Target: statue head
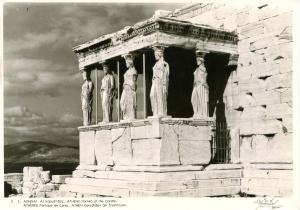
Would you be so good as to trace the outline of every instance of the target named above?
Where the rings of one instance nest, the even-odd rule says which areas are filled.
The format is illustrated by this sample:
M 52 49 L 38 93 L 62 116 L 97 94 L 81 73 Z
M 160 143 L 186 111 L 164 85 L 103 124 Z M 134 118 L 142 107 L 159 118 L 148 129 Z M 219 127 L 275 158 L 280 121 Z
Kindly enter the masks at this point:
M 85 67 L 84 69 L 80 70 L 82 75 L 83 81 L 89 80 L 89 74 L 86 69 Z
M 197 66 L 204 65 L 204 59 L 205 53 L 206 52 L 196 51 L 196 58 Z
M 101 65 L 103 66 L 103 70 L 105 75 L 110 73 L 110 70 L 108 65 L 106 64 Z
M 126 67 L 129 68 L 133 67 L 134 65 L 133 59 L 133 55 L 129 53 L 123 56 L 125 60 L 126 64 Z
M 155 46 L 153 47 L 154 51 L 155 59 L 157 60 L 161 60 L 159 59 L 163 58 L 164 54 L 164 47 L 162 46 Z

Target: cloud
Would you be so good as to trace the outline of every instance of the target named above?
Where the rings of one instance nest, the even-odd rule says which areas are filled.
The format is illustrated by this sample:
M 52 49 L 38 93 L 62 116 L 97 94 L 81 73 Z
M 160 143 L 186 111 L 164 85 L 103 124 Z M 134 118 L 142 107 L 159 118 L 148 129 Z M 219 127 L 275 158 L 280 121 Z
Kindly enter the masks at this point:
M 30 50 L 39 48 L 46 44 L 50 44 L 54 42 L 59 38 L 59 34 L 58 31 L 52 31 L 48 33 L 39 34 L 27 33 L 21 38 L 14 40 L 10 40 L 6 42 L 5 43 L 4 52 L 7 53 L 13 53 L 25 50 Z
M 65 89 L 66 88 L 72 88 L 77 87 L 81 83 L 79 74 L 73 74 L 77 72 L 70 71 L 70 66 L 66 66 L 59 64 L 52 63 L 51 61 L 40 59 L 27 59 L 24 58 L 20 59 L 11 59 L 4 62 L 5 69 L 4 74 L 4 89 L 5 95 L 10 96 L 17 96 L 40 95 L 45 95 L 49 96 L 54 97 L 60 96 Z
M 17 106 L 4 109 L 4 134 L 5 144 L 16 143 L 22 141 L 39 141 L 57 144 L 73 145 L 78 143 L 78 133 L 77 128 L 81 123 L 81 118 L 72 114 L 68 113 L 61 116 L 52 116 L 46 115 L 39 113 L 33 112 L 26 107 L 22 106 Z

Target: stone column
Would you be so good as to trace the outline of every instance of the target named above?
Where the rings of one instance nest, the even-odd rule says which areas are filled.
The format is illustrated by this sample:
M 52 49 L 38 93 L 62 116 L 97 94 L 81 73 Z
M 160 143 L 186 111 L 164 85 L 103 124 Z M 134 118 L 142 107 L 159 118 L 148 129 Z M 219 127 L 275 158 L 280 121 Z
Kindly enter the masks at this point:
M 209 90 L 207 82 L 207 72 L 204 63 L 204 59 L 205 55 L 209 52 L 197 49 L 196 50 L 196 55 L 197 67 L 195 71 L 194 72 L 194 81 L 192 95 L 191 97 L 191 101 L 193 108 L 194 113 L 193 116 L 194 119 L 204 119 L 208 117 L 208 111 L 209 105 L 208 107 L 209 97 Z
M 167 116 L 167 98 L 168 94 L 169 74 L 169 65 L 164 59 L 164 51 L 165 47 L 160 45 L 153 46 L 156 62 L 153 68 L 153 73 L 152 84 L 151 88 L 150 93 L 151 106 L 154 118 L 155 117 L 160 117 Z
M 83 115 L 83 125 L 86 126 L 91 125 L 92 117 L 93 96 L 93 92 L 94 86 L 92 81 L 91 80 L 90 75 L 90 71 L 85 68 L 79 70 L 82 73 L 83 81 L 81 93 L 81 99 Z
M 134 66 L 134 56 L 132 53 L 128 53 L 123 56 L 126 62 L 126 67 L 128 68 L 124 74 L 124 78 L 123 89 L 120 101 L 120 106 L 123 118 L 123 120 L 131 120 L 136 119 L 137 103 L 136 93 L 137 85 L 137 77 L 138 75 L 136 70 Z

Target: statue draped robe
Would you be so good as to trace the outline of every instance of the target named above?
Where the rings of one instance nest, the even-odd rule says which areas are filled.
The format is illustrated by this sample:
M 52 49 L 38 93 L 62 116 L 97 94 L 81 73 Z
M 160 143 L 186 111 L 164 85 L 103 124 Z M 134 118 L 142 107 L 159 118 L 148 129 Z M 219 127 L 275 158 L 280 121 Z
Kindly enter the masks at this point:
M 153 68 L 153 75 L 152 84 L 150 92 L 151 107 L 152 107 L 153 116 L 167 116 L 167 97 L 168 93 L 169 73 L 169 66 L 167 62 L 163 61 L 157 61 Z
M 92 114 L 93 95 L 93 85 L 92 81 L 86 80 L 85 80 L 82 86 L 81 97 L 82 106 L 83 116 L 83 125 L 86 126 L 91 124 Z
M 136 98 L 136 84 L 137 72 L 135 68 L 133 67 L 132 67 L 128 69 L 124 75 L 124 80 L 123 89 L 120 101 L 120 107 L 123 115 L 123 119 L 126 120 L 131 120 L 136 118 L 136 111 L 137 107 Z
M 102 103 L 103 117 L 103 122 L 108 122 L 112 121 L 112 104 L 113 100 L 114 92 L 113 93 L 115 87 L 113 75 L 109 74 L 108 74 L 103 77 L 101 87 L 101 91 L 100 91 Z
M 194 87 L 192 92 L 192 96 L 191 100 L 193 108 L 194 113 L 193 118 L 198 119 L 204 118 L 208 117 L 208 86 L 206 81 L 207 75 L 206 69 L 205 69 L 204 65 L 201 65 L 195 70 L 194 75 Z

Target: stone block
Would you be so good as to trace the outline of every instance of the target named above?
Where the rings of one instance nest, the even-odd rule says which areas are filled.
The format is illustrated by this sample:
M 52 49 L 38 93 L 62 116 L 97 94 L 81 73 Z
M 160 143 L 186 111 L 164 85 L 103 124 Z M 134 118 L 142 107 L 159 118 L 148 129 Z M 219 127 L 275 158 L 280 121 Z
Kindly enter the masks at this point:
M 293 99 L 293 92 L 292 88 L 286 88 L 281 92 L 280 93 L 280 102 L 283 103 L 292 103 Z
M 237 95 L 238 93 L 239 87 L 238 89 L 238 84 L 236 83 L 230 82 L 232 83 L 227 83 L 226 87 L 225 88 L 223 96 L 224 94 L 224 96 L 228 96 Z
M 293 42 L 286 42 L 284 43 L 280 43 L 279 46 L 280 55 L 284 57 L 284 59 L 288 59 L 292 60 L 293 58 Z
M 293 47 L 292 47 L 293 42 L 287 42 L 285 43 L 281 43 L 268 48 L 268 52 L 267 50 L 266 56 L 268 60 L 272 60 L 273 62 L 278 64 L 284 61 L 285 59 L 290 60 L 292 59 Z
M 50 175 L 50 171 L 41 171 L 40 174 L 40 178 L 41 176 L 42 183 L 45 183 L 43 184 L 50 182 L 51 180 Z
M 275 116 L 273 117 L 279 116 L 279 117 L 283 115 L 289 115 L 293 114 L 293 110 L 291 106 L 287 103 L 283 103 L 279 104 L 272 104 L 267 106 L 266 108 L 267 112 L 266 113 L 267 117 L 271 117 Z
M 265 90 L 266 86 L 265 81 L 260 79 L 253 79 L 249 80 L 244 80 L 239 82 L 239 92 L 251 92 L 256 91 L 256 92 L 260 91 Z
M 241 115 L 241 119 L 262 119 L 266 117 L 266 108 L 265 108 L 261 106 L 253 106 L 251 107 L 245 107 Z
M 28 167 L 28 166 L 23 168 L 23 175 L 24 173 L 23 179 L 24 183 L 26 181 L 31 181 L 36 183 L 40 183 L 41 181 L 41 176 L 40 174 L 42 170 L 43 172 L 43 167 Z
M 272 34 L 266 36 L 262 36 L 255 38 L 250 41 L 249 50 L 253 52 L 254 52 L 258 50 L 265 49 L 271 46 L 278 44 L 278 38 L 276 37 Z
M 251 79 L 252 77 L 252 72 L 253 74 L 252 68 L 253 70 L 252 66 L 244 66 L 242 67 L 238 67 L 237 70 L 237 76 L 238 80 L 244 80 Z
M 284 13 L 279 15 L 275 17 L 274 17 L 264 20 L 265 32 L 268 33 L 273 33 L 277 35 L 279 35 L 286 27 L 291 26 L 292 26 L 293 20 L 292 22 L 293 16 L 292 12 L 286 12 Z
M 261 169 L 256 169 L 250 168 L 252 169 L 246 168 L 245 168 L 243 172 L 243 177 L 246 178 L 251 178 L 270 179 L 275 179 L 288 180 L 292 180 L 293 178 L 293 170 L 275 169 L 267 169 L 269 170 Z
M 226 97 L 225 102 L 226 106 L 231 110 L 233 109 L 237 109 L 241 107 L 245 107 L 254 106 L 256 105 L 256 101 L 251 95 L 247 94 L 244 92 L 245 93 L 240 93 L 240 95 L 238 95 L 230 96 Z
M 258 16 L 259 20 L 264 20 L 278 15 L 279 11 L 280 11 L 278 7 L 269 5 L 266 5 L 266 6 L 259 8 L 258 12 Z
M 161 137 L 159 124 L 159 120 L 157 119 L 152 119 L 154 120 L 150 120 L 150 125 L 139 126 L 135 127 L 131 127 L 131 139 L 137 139 L 154 138 L 159 138 Z
M 138 140 L 132 140 L 133 160 L 134 164 L 139 165 L 160 165 L 160 159 L 161 139 L 142 139 Z
M 211 158 L 211 156 L 210 141 L 196 141 L 184 140 L 180 140 L 179 143 L 179 150 L 180 160 L 181 164 L 208 164 Z
M 282 124 L 284 128 L 285 129 L 286 129 L 284 132 L 292 133 L 293 131 L 293 115 L 284 115 L 286 116 L 282 116 Z
M 243 111 L 233 110 L 228 110 L 228 108 L 226 108 L 225 111 L 225 115 L 227 119 L 227 121 L 229 124 L 233 124 L 234 122 L 235 121 L 239 119 L 240 119 L 242 112 Z
M 48 184 L 44 184 L 37 187 L 39 188 L 37 190 L 40 192 L 48 192 L 56 190 L 58 190 L 60 185 L 59 184 L 47 183 Z
M 292 134 L 277 134 L 273 137 L 269 137 L 262 135 L 254 135 L 251 137 L 242 138 L 241 145 L 241 161 L 247 163 L 291 163 L 293 158 L 292 157 Z
M 178 126 L 174 125 L 175 126 L 164 126 L 165 129 L 168 129 L 166 130 L 164 130 L 164 137 L 168 138 L 169 133 L 173 133 L 172 137 L 170 138 L 178 138 L 180 141 L 181 139 L 188 140 L 209 140 L 211 137 L 211 128 L 208 126 L 198 126 L 186 125 L 182 125 Z
M 100 131 L 96 131 L 95 140 L 95 153 L 97 164 L 98 165 L 113 165 L 112 150 L 112 141 L 111 130 L 98 130 Z
M 249 53 L 250 41 L 250 39 L 243 39 L 239 41 L 237 47 L 237 49 L 240 55 L 241 55 Z M 242 62 L 238 62 L 239 64 L 241 63 L 245 64 Z
M 112 136 L 113 144 L 112 142 L 113 152 L 113 160 L 116 165 L 131 165 L 132 163 L 132 155 L 131 136 L 131 129 L 129 128 L 120 128 L 116 129 L 112 129 Z
M 242 187 L 242 192 L 252 195 L 261 196 L 265 196 L 288 197 L 292 195 L 292 188 L 284 187 L 286 188 L 270 187 L 252 187 L 251 184 L 248 188 Z
M 252 120 L 244 121 L 240 123 L 240 134 L 242 135 L 246 135 L 265 134 L 273 134 L 282 133 L 282 124 L 278 120 L 274 120 L 266 119 L 267 120 L 261 119 L 254 119 Z
M 196 126 L 186 126 L 182 125 L 178 126 L 174 125 L 162 124 L 160 127 L 161 134 L 162 136 L 161 140 L 160 153 L 160 165 L 173 165 L 180 164 L 179 160 L 178 145 L 178 138 L 182 137 L 186 137 L 189 139 L 193 139 L 197 138 L 197 134 L 201 138 L 206 138 L 208 130 L 206 127 Z M 188 128 L 190 132 L 186 132 L 187 130 Z M 175 130 L 177 126 L 178 130 Z M 204 129 L 200 129 L 202 128 L 206 128 L 206 130 Z M 195 130 L 197 131 L 199 132 L 195 132 Z M 182 136 L 179 135 L 182 134 Z M 205 132 L 202 131 L 204 130 Z
M 265 105 L 276 104 L 280 103 L 280 94 L 279 92 L 274 90 L 269 90 L 271 91 L 267 91 L 255 92 L 253 93 L 253 97 L 255 100 L 257 105 Z
M 267 60 L 266 62 L 255 64 L 253 67 L 252 77 L 254 78 L 258 78 L 262 79 L 267 78 L 269 77 L 280 73 L 280 70 L 279 66 L 276 65 L 276 63 L 272 63 L 273 61 L 268 62 Z
M 65 183 L 65 179 L 68 178 L 72 177 L 72 175 L 52 175 L 52 181 L 50 182 L 58 184 L 64 184 Z
M 33 188 L 36 184 L 37 186 L 37 183 L 30 181 L 24 181 L 23 183 L 23 187 L 29 188 Z
M 239 163 L 240 161 L 240 133 L 239 128 L 235 127 L 232 127 L 230 130 L 230 137 L 231 141 L 230 142 L 230 146 L 231 150 L 230 157 L 232 163 Z
M 39 191 L 35 193 L 34 197 L 41 198 L 46 198 L 46 193 L 42 191 Z
M 87 131 L 83 132 L 83 130 L 80 134 L 79 140 L 80 142 L 80 164 L 94 165 L 96 161 L 95 154 L 95 131 Z
M 251 23 L 244 26 L 240 27 L 240 31 L 239 35 L 243 36 L 244 37 L 249 37 L 256 36 L 260 35 L 264 33 L 264 24 L 260 22 L 254 22 L 256 23 Z
M 240 53 L 239 56 L 238 61 L 238 65 L 239 63 L 237 70 L 240 68 L 247 68 L 250 64 L 251 66 L 251 56 L 248 56 L 252 53 L 249 52 L 249 49 L 248 51 Z
M 75 170 L 74 172 L 73 170 L 72 177 L 75 177 L 80 178 L 85 177 L 90 177 L 94 178 L 95 177 L 95 173 L 94 171 L 86 170 Z M 64 179 L 66 180 L 69 178 Z
M 6 182 L 10 184 L 14 187 L 14 186 L 18 186 L 21 185 L 21 184 L 23 180 L 23 173 L 6 173 L 8 174 L 4 174 L 4 182 Z
M 284 59 L 279 63 L 273 64 L 276 65 L 279 69 L 280 73 L 285 73 L 294 71 L 293 70 L 293 60 L 291 59 L 286 58 Z

